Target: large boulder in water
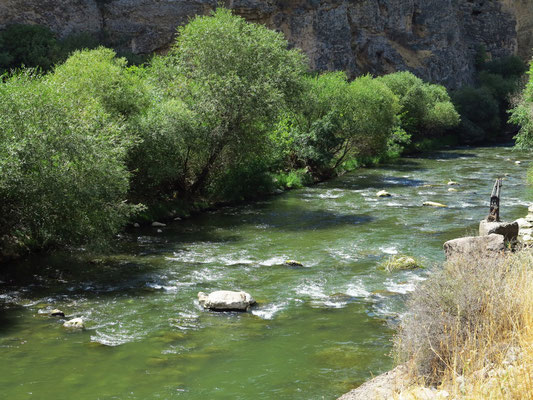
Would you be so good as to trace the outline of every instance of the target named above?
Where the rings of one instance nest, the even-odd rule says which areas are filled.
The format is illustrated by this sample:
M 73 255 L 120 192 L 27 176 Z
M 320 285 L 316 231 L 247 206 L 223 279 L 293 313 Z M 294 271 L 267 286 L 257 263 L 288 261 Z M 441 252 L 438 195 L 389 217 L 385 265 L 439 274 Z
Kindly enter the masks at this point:
M 464 237 L 448 241 L 444 243 L 444 249 L 447 260 L 457 257 L 473 258 L 474 257 L 493 257 L 502 254 L 505 249 L 505 243 L 504 236 L 499 234 L 489 234 L 491 235 L 472 237 Z
M 198 293 L 199 304 L 206 309 L 218 311 L 245 311 L 252 305 L 256 303 L 256 302 L 251 295 L 243 291 L 238 292 L 234 291 L 216 291 L 209 294 L 209 295 L 203 292 Z
M 516 222 L 489 222 L 485 220 L 481 220 L 479 227 L 479 235 L 482 236 L 493 234 L 498 234 L 503 235 L 506 241 L 512 241 L 516 240 L 519 232 L 519 223 L 515 221 Z

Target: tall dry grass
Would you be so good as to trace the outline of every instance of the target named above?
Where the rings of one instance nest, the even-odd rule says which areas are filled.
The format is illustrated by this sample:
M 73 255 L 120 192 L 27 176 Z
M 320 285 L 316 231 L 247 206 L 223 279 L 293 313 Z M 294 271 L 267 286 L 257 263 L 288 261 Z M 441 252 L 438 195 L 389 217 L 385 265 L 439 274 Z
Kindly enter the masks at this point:
M 451 398 L 479 400 L 492 399 L 533 399 L 533 251 L 524 250 L 495 260 L 479 257 L 472 259 L 457 259 L 446 264 L 443 269 L 435 273 L 419 287 L 409 302 L 409 312 L 402 322 L 395 344 L 400 361 L 408 361 L 413 375 L 424 385 L 436 386 L 447 391 Z M 403 393 L 403 398 L 418 398 L 408 393 Z

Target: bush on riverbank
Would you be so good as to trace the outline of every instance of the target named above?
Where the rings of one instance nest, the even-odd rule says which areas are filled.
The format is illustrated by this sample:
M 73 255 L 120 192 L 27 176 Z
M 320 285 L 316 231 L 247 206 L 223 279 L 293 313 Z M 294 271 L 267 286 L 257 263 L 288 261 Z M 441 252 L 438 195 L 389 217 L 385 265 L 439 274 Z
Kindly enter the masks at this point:
M 458 129 L 460 141 L 467 143 L 480 143 L 494 140 L 506 132 L 508 118 L 507 111 L 510 107 L 512 98 L 520 89 L 523 75 L 527 69 L 526 65 L 518 56 L 510 56 L 488 61 L 485 50 L 481 47 L 478 55 L 476 85 L 463 87 L 453 94 L 453 102 L 461 116 L 461 123 Z
M 514 108 L 511 111 L 511 122 L 519 126 L 520 128 L 519 132 L 515 138 L 517 146 L 524 149 L 529 149 L 533 148 L 533 63 L 529 70 L 529 80 L 520 96 L 518 101 Z
M 247 199 L 280 189 L 299 187 L 343 172 L 361 165 L 370 165 L 390 156 L 398 156 L 413 135 L 433 137 L 456 123 L 456 115 L 444 88 L 427 84 L 407 72 L 377 79 L 365 75 L 350 82 L 342 72 L 309 75 L 305 56 L 298 49 L 291 49 L 281 34 L 233 15 L 228 9 L 220 8 L 210 16 L 198 17 L 180 29 L 175 45 L 168 55 L 155 57 L 146 66 L 130 67 L 110 49 L 100 48 L 75 52 L 64 62 L 42 76 L 33 71 L 4 75 L 0 88 L 0 120 L 4 129 L 1 133 L 0 193 L 2 197 L 0 237 L 19 237 L 36 247 L 75 244 L 108 238 L 123 226 L 131 212 L 141 207 L 128 205 L 143 203 L 158 209 L 161 203 L 202 205 Z M 20 47 L 36 54 L 44 53 L 49 61 L 58 47 L 51 35 L 43 35 L 40 41 Z M 67 47 L 72 50 L 86 39 L 72 38 Z M 406 87 L 395 95 L 394 81 Z M 41 31 L 29 29 L 34 37 Z M 154 209 L 144 216 L 154 217 Z
M 416 141 L 426 138 L 431 138 L 438 137 L 448 130 L 457 126 L 460 121 L 459 115 L 453 105 L 447 91 L 443 86 L 426 83 L 408 71 L 403 71 L 383 76 L 377 79 L 386 85 L 399 98 L 401 127 L 406 132 Z
M 57 85 L 50 79 L 35 76 L 30 70 L 7 79 L 0 87 L 0 181 L 0 237 L 6 235 L 30 247 L 40 248 L 54 244 L 74 244 L 98 241 L 115 232 L 127 221 L 131 208 L 126 202 L 129 174 L 124 163 L 126 154 L 132 143 L 119 123 L 107 113 L 99 103 L 90 101 L 79 104 L 77 98 L 62 85 Z
M 435 273 L 417 289 L 409 302 L 409 310 L 401 324 L 401 328 L 396 341 L 396 348 L 402 360 L 409 361 L 414 375 L 423 378 L 426 384 L 440 384 L 442 388 L 462 398 L 466 393 L 471 399 L 500 398 L 524 398 L 533 394 L 531 379 L 533 371 L 533 352 L 531 344 L 533 339 L 533 254 L 528 250 L 498 259 L 479 258 L 472 260 L 462 259 L 447 263 L 444 269 Z

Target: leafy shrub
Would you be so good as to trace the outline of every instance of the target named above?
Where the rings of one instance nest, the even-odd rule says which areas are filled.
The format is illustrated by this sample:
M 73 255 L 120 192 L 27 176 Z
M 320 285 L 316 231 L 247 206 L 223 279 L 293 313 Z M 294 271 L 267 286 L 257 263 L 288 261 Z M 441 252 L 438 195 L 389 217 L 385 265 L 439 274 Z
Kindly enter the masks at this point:
M 76 51 L 68 58 L 66 62 L 56 67 L 53 73 L 47 79 L 62 89 L 67 96 L 80 105 L 94 101 L 99 102 L 109 114 L 118 118 L 125 118 L 137 114 L 149 105 L 148 93 L 138 69 L 126 69 L 127 61 L 123 58 L 116 58 L 113 50 L 101 47 L 94 50 Z
M 459 124 L 459 116 L 455 109 L 447 92 L 443 86 L 426 83 L 408 71 L 403 71 L 383 76 L 378 79 L 390 88 L 394 94 L 398 96 L 401 108 L 400 112 L 401 116 L 401 127 L 407 134 L 412 135 L 418 140 L 424 137 L 433 137 L 438 136 Z
M 511 116 L 509 121 L 521 127 L 520 128 L 519 133 L 515 136 L 517 146 L 521 148 L 528 149 L 533 148 L 533 64 L 532 64 L 528 73 L 529 75 L 529 80 L 520 96 L 520 100 L 510 112 Z
M 304 92 L 290 124 L 290 134 L 293 138 L 294 154 L 300 165 L 308 167 L 314 176 L 321 179 L 331 176 L 340 165 L 349 158 L 373 156 L 386 152 L 389 141 L 397 124 L 397 100 L 393 93 L 383 84 L 369 76 L 358 78 L 352 82 L 348 82 L 344 73 L 334 72 L 306 78 Z
M 0 85 L 0 168 L 0 196 L 1 234 L 19 238 L 25 243 L 37 247 L 42 247 L 52 244 L 76 244 L 104 240 L 119 229 L 125 222 L 132 209 L 125 201 L 127 195 L 129 174 L 125 167 L 124 159 L 131 142 L 124 134 L 121 124 L 107 114 L 99 103 L 88 101 L 80 105 L 65 92 L 64 88 L 50 80 L 34 77 L 30 71 L 13 76 Z
M 45 70 L 50 69 L 59 57 L 60 49 L 54 34 L 48 28 L 37 25 L 23 25 L 18 24 L 8 26 L 4 31 L 0 32 L 0 72 L 14 68 L 23 66 L 28 67 L 39 67 Z
M 458 129 L 461 141 L 468 143 L 474 143 L 483 141 L 489 138 L 494 138 L 498 133 L 501 127 L 498 103 L 488 88 L 465 87 L 455 92 L 453 97 L 454 103 L 461 116 L 461 124 Z
M 282 172 L 275 175 L 274 179 L 278 186 L 283 189 L 294 189 L 301 188 L 312 183 L 313 183 L 313 178 L 306 169 L 299 169 L 286 172 Z

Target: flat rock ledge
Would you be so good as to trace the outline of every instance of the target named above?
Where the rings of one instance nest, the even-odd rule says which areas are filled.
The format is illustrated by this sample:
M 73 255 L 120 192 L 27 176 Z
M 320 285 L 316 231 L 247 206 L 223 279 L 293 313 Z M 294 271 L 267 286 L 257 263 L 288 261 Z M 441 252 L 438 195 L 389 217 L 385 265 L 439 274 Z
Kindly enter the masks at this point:
M 256 303 L 256 302 L 251 295 L 243 291 L 238 292 L 234 291 L 226 291 L 217 291 L 207 294 L 203 292 L 199 292 L 198 295 L 199 304 L 205 309 L 217 311 L 247 311 L 250 307 Z
M 379 400 L 392 399 L 411 384 L 411 381 L 408 374 L 408 370 L 407 365 L 403 364 L 364 383 L 357 388 L 339 397 L 338 400 Z
M 486 236 L 466 237 L 460 238 L 448 241 L 444 243 L 444 250 L 447 260 L 458 257 L 464 257 L 468 258 L 481 256 L 484 257 L 494 257 L 502 254 L 505 250 L 505 239 L 503 235 L 497 234 L 491 234 Z

